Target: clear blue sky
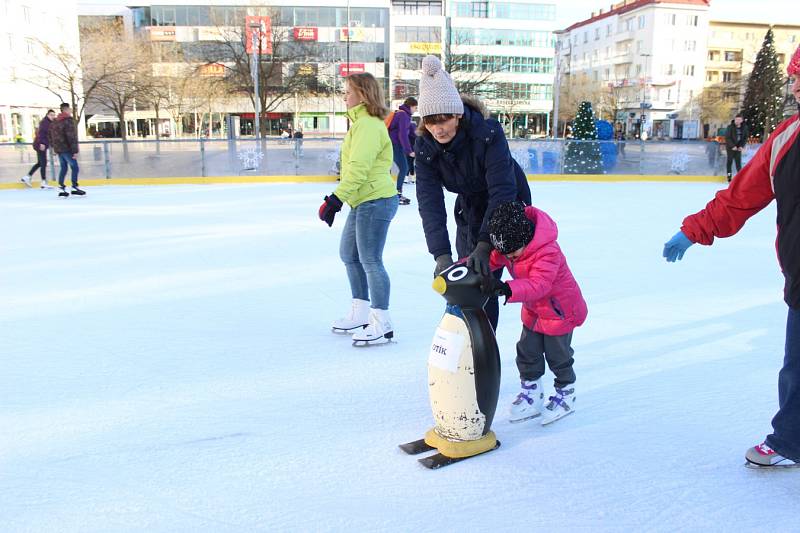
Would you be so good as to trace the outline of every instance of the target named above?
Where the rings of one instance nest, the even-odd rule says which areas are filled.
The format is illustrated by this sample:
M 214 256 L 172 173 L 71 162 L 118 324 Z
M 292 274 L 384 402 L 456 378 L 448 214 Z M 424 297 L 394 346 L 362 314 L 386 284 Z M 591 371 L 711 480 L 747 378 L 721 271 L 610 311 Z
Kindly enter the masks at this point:
M 800 25 L 800 8 L 796 0 L 711 0 L 711 18 L 718 20 L 733 20 L 749 22 L 795 24 Z M 591 16 L 592 11 L 607 10 L 612 4 L 620 1 L 606 0 L 554 0 L 556 5 L 556 15 L 559 28 L 563 29 L 576 22 L 587 19 Z

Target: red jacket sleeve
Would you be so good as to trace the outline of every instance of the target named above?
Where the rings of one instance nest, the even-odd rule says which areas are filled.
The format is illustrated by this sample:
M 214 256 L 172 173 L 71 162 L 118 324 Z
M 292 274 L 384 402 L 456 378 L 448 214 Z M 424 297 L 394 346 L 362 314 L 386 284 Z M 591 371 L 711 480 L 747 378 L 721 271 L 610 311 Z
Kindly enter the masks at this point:
M 715 237 L 728 237 L 738 232 L 748 219 L 768 205 L 774 197 L 770 173 L 770 159 L 774 138 L 782 129 L 774 132 L 745 167 L 737 175 L 726 189 L 720 190 L 704 209 L 684 219 L 681 231 L 693 242 L 711 246 Z

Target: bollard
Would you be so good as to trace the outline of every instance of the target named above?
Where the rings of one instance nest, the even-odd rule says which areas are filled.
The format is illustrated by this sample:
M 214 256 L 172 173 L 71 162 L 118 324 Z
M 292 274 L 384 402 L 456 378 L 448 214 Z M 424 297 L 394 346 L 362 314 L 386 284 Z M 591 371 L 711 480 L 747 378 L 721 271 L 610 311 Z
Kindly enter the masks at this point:
M 206 177 L 206 172 L 205 149 L 205 142 L 203 137 L 200 137 L 200 141 L 201 163 L 201 175 L 202 177 Z
M 109 146 L 108 142 L 104 142 L 103 145 L 104 167 L 105 175 L 106 180 L 111 178 L 110 160 L 109 153 Z

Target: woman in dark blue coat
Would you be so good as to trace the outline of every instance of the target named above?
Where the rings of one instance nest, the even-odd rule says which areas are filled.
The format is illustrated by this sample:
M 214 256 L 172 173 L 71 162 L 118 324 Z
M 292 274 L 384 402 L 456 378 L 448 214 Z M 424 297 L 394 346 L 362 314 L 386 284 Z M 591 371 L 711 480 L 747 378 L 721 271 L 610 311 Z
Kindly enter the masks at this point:
M 423 60 L 418 111 L 422 118 L 415 146 L 417 182 L 416 186 L 417 198 L 428 249 L 436 261 L 435 276 L 453 263 L 451 244 L 447 228 L 447 215 L 444 197 L 444 189 L 457 194 L 455 205 L 456 239 L 456 251 L 460 259 L 467 258 L 468 263 L 476 272 L 489 277 L 489 254 L 492 248 L 486 226 L 496 205 L 518 200 L 531 205 L 531 195 L 525 174 L 512 157 L 501 126 L 495 119 L 487 118 L 488 113 L 480 102 L 460 95 L 448 73 L 444 71 L 438 57 L 428 56 Z M 498 317 L 497 297 L 492 297 L 484 308 L 495 330 Z

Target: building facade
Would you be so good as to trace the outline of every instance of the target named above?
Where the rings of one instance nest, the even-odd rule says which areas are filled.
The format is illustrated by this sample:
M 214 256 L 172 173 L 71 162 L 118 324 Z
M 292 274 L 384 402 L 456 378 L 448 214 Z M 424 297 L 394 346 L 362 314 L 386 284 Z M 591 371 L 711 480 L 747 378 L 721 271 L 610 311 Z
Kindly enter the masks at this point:
M 709 27 L 709 0 L 627 0 L 610 6 L 609 10 L 600 12 L 557 33 L 559 72 L 558 83 L 562 100 L 571 103 L 582 98 L 592 101 L 599 116 L 616 123 L 616 129 L 630 137 L 685 138 L 690 139 L 700 137 L 699 98 L 704 86 L 707 31 Z
M 45 47 L 57 52 L 68 62 L 72 58 L 71 65 L 77 78 L 75 88 L 80 94 L 80 50 L 75 0 L 0 0 L 0 142 L 19 140 L 32 141 L 36 127 L 49 109 L 57 110 L 61 102 L 71 102 L 69 91 L 55 73 L 62 72 L 56 57 L 43 51 Z
M 706 136 L 712 136 L 721 132 L 722 128 L 726 127 L 743 102 L 746 84 L 767 31 L 771 28 L 773 32 L 775 48 L 782 72 L 784 72 L 789 61 L 800 43 L 800 25 L 775 25 L 711 20 L 707 43 L 707 57 L 705 67 L 705 81 L 703 95 L 703 126 Z M 786 90 L 788 95 L 789 87 L 787 78 Z
M 555 4 L 533 0 L 499 1 L 490 0 L 478 1 L 392 0 L 392 96 L 395 106 L 406 96 L 417 94 L 422 58 L 428 53 L 440 56 L 460 88 L 483 99 L 491 113 L 501 120 L 509 136 L 547 135 L 553 99 L 554 57 Z

